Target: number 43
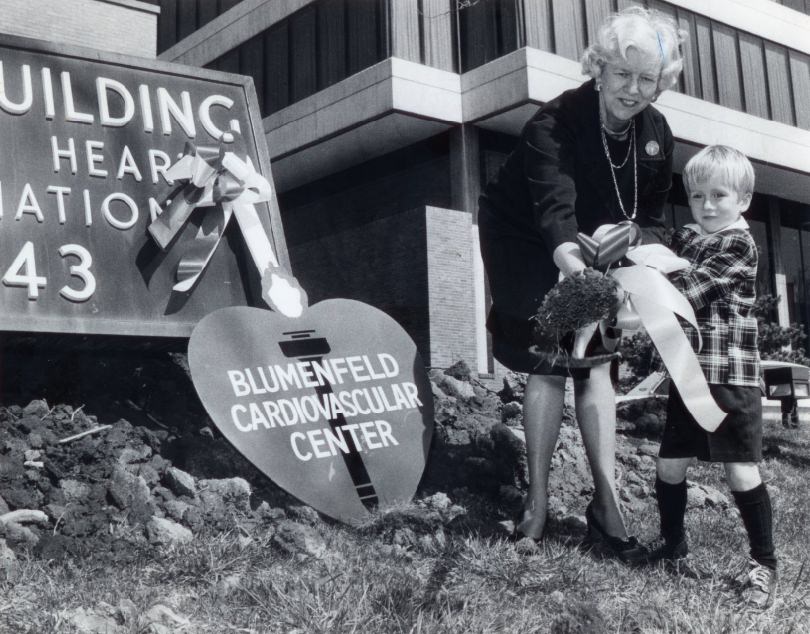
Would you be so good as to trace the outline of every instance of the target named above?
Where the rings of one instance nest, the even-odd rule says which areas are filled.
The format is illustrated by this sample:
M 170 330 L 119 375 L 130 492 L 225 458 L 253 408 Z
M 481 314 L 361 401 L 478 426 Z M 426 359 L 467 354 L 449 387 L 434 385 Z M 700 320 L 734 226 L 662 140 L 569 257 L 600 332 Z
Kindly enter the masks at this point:
M 3 285 L 14 287 L 27 287 L 29 300 L 36 300 L 39 295 L 39 289 L 47 286 L 47 278 L 37 275 L 33 243 L 29 240 L 24 245 L 2 278 Z M 67 285 L 63 286 L 59 291 L 62 296 L 71 301 L 78 302 L 84 302 L 92 296 L 96 287 L 96 280 L 90 269 L 92 262 L 92 255 L 83 247 L 76 244 L 66 244 L 59 248 L 60 257 L 76 256 L 79 261 L 69 267 L 69 274 L 76 277 L 83 281 L 83 287 L 79 289 L 74 289 Z

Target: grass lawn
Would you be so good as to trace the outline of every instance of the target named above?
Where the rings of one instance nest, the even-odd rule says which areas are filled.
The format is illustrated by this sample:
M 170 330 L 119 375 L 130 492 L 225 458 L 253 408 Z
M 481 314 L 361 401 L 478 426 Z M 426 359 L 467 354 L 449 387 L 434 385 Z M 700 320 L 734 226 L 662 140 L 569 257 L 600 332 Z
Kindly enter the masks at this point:
M 539 546 L 492 537 L 483 527 L 489 521 L 486 501 L 471 498 L 453 501 L 464 505 L 468 513 L 438 536 L 430 536 L 404 547 L 382 537 L 383 533 L 323 522 L 316 525 L 328 547 L 321 558 L 286 554 L 272 544 L 270 530 L 234 528 L 231 532 L 197 536 L 191 544 L 160 551 L 146 550 L 127 564 L 106 565 L 92 558 L 59 562 L 23 558 L 19 579 L 1 584 L 0 631 L 12 633 L 83 632 L 181 632 L 223 634 L 229 632 L 541 632 L 569 633 L 630 632 L 736 633 L 740 632 L 799 633 L 810 631 L 810 432 L 806 423 L 799 430 L 787 430 L 769 422 L 766 431 L 766 457 L 761 467 L 774 503 L 776 539 L 780 561 L 780 588 L 775 606 L 761 614 L 739 605 L 737 576 L 746 561 L 747 541 L 737 512 L 707 508 L 687 513 L 691 549 L 700 563 L 711 572 L 710 579 L 692 580 L 657 568 L 633 569 L 578 549 L 581 533 L 558 528 Z M 643 540 L 655 538 L 658 520 L 652 500 L 646 512 L 628 516 L 631 530 Z M 720 466 L 697 465 L 690 477 L 727 493 Z M 88 617 L 77 626 L 76 613 Z

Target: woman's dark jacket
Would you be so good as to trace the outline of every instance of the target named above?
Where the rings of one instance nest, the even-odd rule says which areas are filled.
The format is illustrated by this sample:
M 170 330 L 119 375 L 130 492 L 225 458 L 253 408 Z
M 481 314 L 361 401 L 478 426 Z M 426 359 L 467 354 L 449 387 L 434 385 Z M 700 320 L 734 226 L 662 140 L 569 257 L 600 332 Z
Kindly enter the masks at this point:
M 599 97 L 592 80 L 544 104 L 524 128 L 518 144 L 480 198 L 478 219 L 482 253 L 489 280 L 493 304 L 487 324 L 495 337 L 503 336 L 521 345 L 529 335 L 528 320 L 536 311 L 545 294 L 557 281 L 559 272 L 552 259 L 553 252 L 562 242 L 575 242 L 577 232 L 591 234 L 599 225 L 626 220 L 620 208 L 600 134 Z M 673 137 L 665 118 L 650 105 L 635 118 L 638 189 L 638 212 L 635 220 L 642 228 L 645 242 L 661 242 L 665 225 L 664 207 L 671 184 Z M 633 207 L 633 159 L 631 155 L 624 167 L 615 172 L 626 213 L 631 215 Z M 610 139 L 614 164 L 621 163 L 626 154 L 629 141 L 617 142 Z

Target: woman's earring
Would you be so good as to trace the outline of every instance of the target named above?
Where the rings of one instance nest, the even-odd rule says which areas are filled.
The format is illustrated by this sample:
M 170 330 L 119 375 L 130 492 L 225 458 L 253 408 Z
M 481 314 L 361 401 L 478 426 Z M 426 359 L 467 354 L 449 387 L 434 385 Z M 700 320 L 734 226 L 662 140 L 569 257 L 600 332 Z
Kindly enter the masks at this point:
M 601 90 L 601 82 L 596 82 L 595 85 L 595 90 L 598 92 L 602 91 Z

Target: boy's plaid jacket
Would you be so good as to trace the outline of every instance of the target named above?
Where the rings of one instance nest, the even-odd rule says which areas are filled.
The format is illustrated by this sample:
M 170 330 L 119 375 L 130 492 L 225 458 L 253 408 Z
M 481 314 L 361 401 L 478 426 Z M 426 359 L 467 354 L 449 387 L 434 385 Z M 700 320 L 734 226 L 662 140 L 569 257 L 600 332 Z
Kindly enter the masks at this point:
M 678 230 L 672 238 L 670 246 L 675 253 L 691 262 L 691 266 L 670 276 L 670 280 L 684 295 L 693 307 L 701 333 L 703 346 L 697 356 L 708 383 L 759 386 L 759 362 L 757 322 L 753 312 L 758 255 L 756 246 L 744 220 L 714 233 L 701 235 L 699 225 L 688 225 Z M 698 339 L 693 327 L 686 325 L 686 331 L 694 349 L 697 351 Z

